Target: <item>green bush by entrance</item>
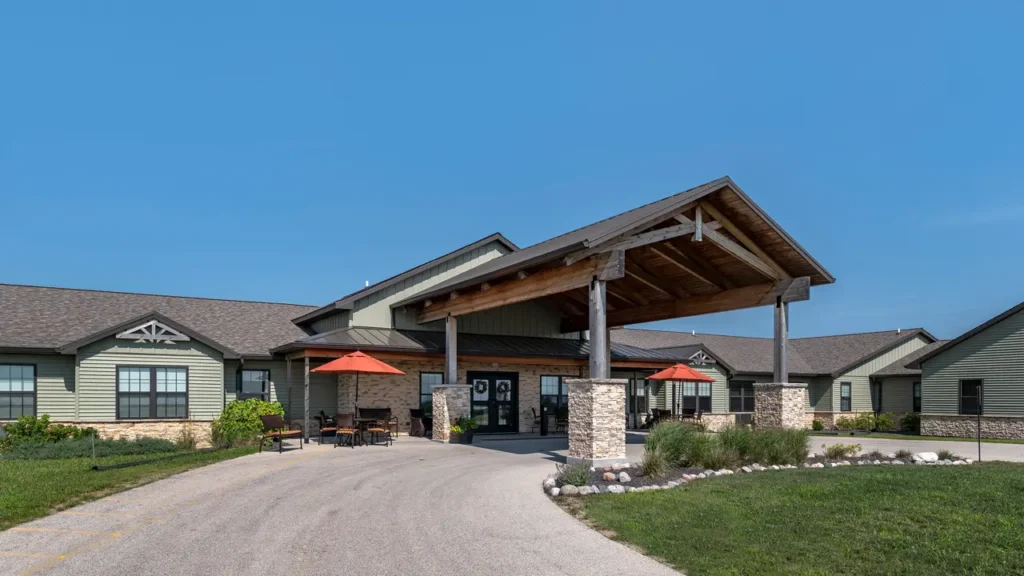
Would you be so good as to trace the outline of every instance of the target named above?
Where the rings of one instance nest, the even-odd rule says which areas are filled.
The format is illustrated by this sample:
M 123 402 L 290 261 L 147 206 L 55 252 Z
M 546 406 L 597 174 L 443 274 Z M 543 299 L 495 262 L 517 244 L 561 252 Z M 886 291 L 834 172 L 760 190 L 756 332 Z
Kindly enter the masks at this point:
M 278 402 L 269 402 L 254 398 L 232 401 L 227 404 L 219 417 L 212 422 L 211 430 L 212 440 L 215 445 L 228 447 L 254 445 L 259 439 L 263 432 L 263 425 L 260 417 L 272 415 L 285 416 L 282 405 Z

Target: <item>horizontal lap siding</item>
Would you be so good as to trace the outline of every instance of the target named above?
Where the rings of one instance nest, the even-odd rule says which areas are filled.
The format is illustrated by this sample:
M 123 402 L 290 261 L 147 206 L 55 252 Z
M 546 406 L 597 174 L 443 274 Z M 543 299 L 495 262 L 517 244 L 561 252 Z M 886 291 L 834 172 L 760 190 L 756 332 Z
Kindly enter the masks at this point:
M 808 397 L 808 410 L 817 411 L 827 412 L 832 410 L 833 386 L 833 379 L 826 377 L 812 378 L 809 384 Z
M 851 407 L 853 412 L 869 412 L 873 410 L 870 387 L 870 375 L 917 350 L 928 344 L 929 340 L 922 336 L 918 336 L 885 353 L 879 355 L 866 362 L 861 364 L 835 379 L 832 407 L 835 412 L 840 411 L 841 403 L 840 382 L 851 382 Z
M 882 381 L 882 411 L 889 412 L 913 412 L 913 383 L 921 379 L 915 375 L 909 377 L 896 377 L 884 378 Z
M 34 364 L 36 368 L 36 415 L 49 414 L 53 420 L 71 420 L 75 418 L 74 370 L 75 365 L 73 356 L 55 355 L 38 355 L 0 354 L 0 364 L 19 364 L 23 365 Z
M 322 409 L 326 414 L 332 415 L 338 412 L 338 374 L 310 373 L 310 420 L 314 422 Z M 292 361 L 291 384 L 290 389 L 285 383 L 287 378 L 283 377 L 276 383 L 279 397 L 289 420 L 296 421 L 304 418 L 305 399 L 304 360 Z M 310 361 L 310 369 L 323 365 L 327 361 Z M 286 374 L 282 367 L 281 374 Z
M 728 413 L 728 379 L 724 369 L 716 365 L 706 365 L 704 366 L 691 366 L 696 370 L 714 379 L 711 386 L 712 402 L 712 413 Z M 675 396 L 678 400 L 683 390 L 682 383 L 667 381 L 662 384 L 660 392 L 655 398 L 653 406 L 661 409 L 670 410 L 675 389 Z
M 984 414 L 992 415 L 1024 416 L 1024 312 L 1019 312 L 978 334 L 926 361 L 922 367 L 922 411 L 926 413 L 945 414 L 959 414 L 959 380 L 964 379 L 984 379 Z
M 287 385 L 286 363 L 282 361 L 259 361 L 247 360 L 244 364 L 244 369 L 261 370 L 270 370 L 270 401 L 279 401 L 283 404 L 287 397 Z M 240 364 L 238 360 L 229 360 L 225 362 L 224 375 L 224 386 L 226 401 L 236 400 L 236 377 Z M 302 365 L 301 361 L 297 364 Z
M 223 404 L 224 373 L 221 353 L 195 340 L 173 344 L 153 343 L 140 343 L 111 337 L 90 345 L 80 350 L 78 355 L 79 369 L 79 418 L 83 421 L 113 421 L 116 417 L 116 365 L 154 366 L 187 366 L 189 370 L 188 379 L 188 408 L 190 417 L 199 420 L 209 420 L 219 415 Z

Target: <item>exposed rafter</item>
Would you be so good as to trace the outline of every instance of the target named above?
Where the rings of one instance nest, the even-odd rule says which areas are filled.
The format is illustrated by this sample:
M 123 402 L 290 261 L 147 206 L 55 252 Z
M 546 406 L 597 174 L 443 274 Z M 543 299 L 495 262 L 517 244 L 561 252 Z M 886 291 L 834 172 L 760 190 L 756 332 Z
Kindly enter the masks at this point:
M 690 242 L 674 242 L 670 241 L 657 246 L 666 248 L 668 254 L 673 254 L 683 259 L 683 263 L 697 276 L 721 290 L 732 289 L 738 286 L 728 277 L 719 271 L 703 256 L 697 250 Z
M 646 232 L 622 239 L 618 239 L 571 254 L 565 257 L 565 264 L 571 264 L 582 259 L 599 253 L 617 249 L 626 250 L 668 240 L 674 238 L 694 234 L 697 225 L 690 221 L 685 223 Z M 704 225 L 704 230 L 717 229 L 719 224 L 712 223 Z
M 685 297 L 687 293 L 667 281 L 660 279 L 653 271 L 649 269 L 636 259 L 627 256 L 626 267 L 626 275 L 644 284 L 665 296 L 671 298 L 678 298 Z
M 755 242 L 733 222 L 710 203 L 708 202 L 702 202 L 697 206 L 716 220 L 722 227 L 736 238 L 744 247 L 757 256 L 781 275 L 783 279 L 787 279 L 792 276 L 780 265 L 773 259 Z
M 710 224 L 705 224 L 703 235 L 705 239 L 713 243 L 723 250 L 764 275 L 770 279 L 777 280 L 783 280 L 785 277 L 750 251 L 715 230 L 711 229 Z M 679 215 L 674 218 L 683 223 L 693 223 L 686 216 Z

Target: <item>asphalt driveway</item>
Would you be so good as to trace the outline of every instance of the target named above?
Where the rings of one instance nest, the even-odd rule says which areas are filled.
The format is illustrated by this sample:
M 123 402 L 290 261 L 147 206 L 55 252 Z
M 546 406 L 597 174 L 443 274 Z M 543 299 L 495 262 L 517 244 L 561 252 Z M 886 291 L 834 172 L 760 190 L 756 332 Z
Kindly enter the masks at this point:
M 549 502 L 539 487 L 566 440 L 488 442 L 480 446 L 446 446 L 415 438 L 401 438 L 393 447 L 327 448 L 253 455 L 201 468 L 59 513 L 0 533 L 0 574 L 275 574 L 449 575 L 454 574 L 537 575 L 615 573 L 662 575 L 677 573 L 585 527 Z M 639 458 L 640 445 L 630 445 L 630 455 Z

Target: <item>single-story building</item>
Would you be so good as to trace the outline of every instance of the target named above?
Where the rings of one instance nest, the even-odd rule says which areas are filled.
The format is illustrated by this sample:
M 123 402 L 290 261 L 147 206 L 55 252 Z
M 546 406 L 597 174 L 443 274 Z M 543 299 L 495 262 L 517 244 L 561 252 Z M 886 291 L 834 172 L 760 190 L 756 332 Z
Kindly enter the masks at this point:
M 921 433 L 927 435 L 952 436 L 975 436 L 980 422 L 981 436 L 993 438 L 1024 438 L 1024 303 L 1021 303 L 948 342 L 936 347 L 913 362 L 912 367 L 920 370 L 921 394 Z
M 853 417 L 860 413 L 894 412 L 898 415 L 912 410 L 913 386 L 906 386 L 901 379 L 880 379 L 881 370 L 904 359 L 915 358 L 918 351 L 932 349 L 936 340 L 929 332 L 921 328 L 890 331 L 789 339 L 790 382 L 806 383 L 806 420 L 808 427 L 815 418 L 827 428 L 834 427 L 836 419 L 844 416 Z M 677 358 L 684 357 L 716 379 L 705 392 L 710 397 L 698 399 L 703 405 L 710 406 L 712 426 L 734 423 L 736 414 L 754 413 L 754 383 L 771 382 L 773 378 L 773 339 L 626 328 L 611 332 L 613 342 L 664 353 Z M 671 384 L 659 388 L 654 406 L 661 408 L 679 406 L 679 398 L 689 395 L 692 384 L 680 391 Z
M 470 411 L 484 432 L 529 432 L 542 405 L 563 412 L 571 394 L 564 381 L 570 378 L 628 378 L 625 415 L 634 426 L 655 403 L 664 406 L 668 397 L 643 383 L 648 373 L 684 361 L 716 377 L 714 387 L 678 390 L 679 405 L 710 407 L 709 419 L 726 423 L 753 409 L 748 382 L 774 381 L 778 390 L 804 387 L 789 380 L 790 373 L 811 385 L 805 408 L 816 415 L 872 409 L 865 386 L 870 372 L 935 339 L 922 330 L 891 334 L 788 340 L 788 304 L 810 298 L 810 287 L 835 282 L 827 271 L 726 177 L 522 249 L 496 233 L 320 307 L 298 305 L 0 284 L 0 421 L 26 414 L 50 414 L 54 421 L 90 425 L 113 437 L 153 436 L 176 437 L 185 425 L 207 434 L 210 421 L 234 398 L 258 397 L 282 402 L 291 422 L 311 427 L 317 413 L 351 412 L 355 404 L 353 377 L 313 373 L 311 369 L 353 350 L 365 351 L 407 372 L 404 377 L 361 377 L 358 406 L 391 408 L 406 431 L 410 409 L 433 406 L 435 389 L 465 387 Z M 705 339 L 672 341 L 660 347 L 619 338 L 632 330 L 608 332 L 612 327 L 759 306 L 774 306 L 776 338 L 728 347 Z M 788 426 L 805 419 L 803 406 L 780 417 Z

